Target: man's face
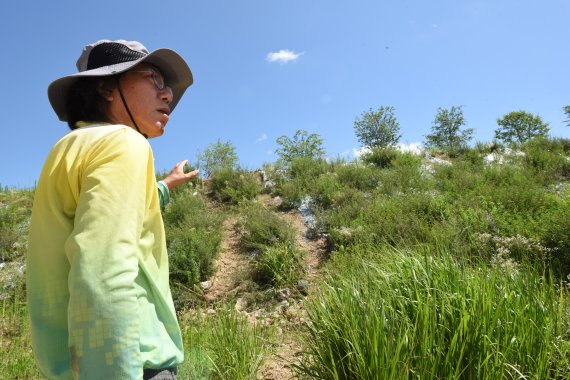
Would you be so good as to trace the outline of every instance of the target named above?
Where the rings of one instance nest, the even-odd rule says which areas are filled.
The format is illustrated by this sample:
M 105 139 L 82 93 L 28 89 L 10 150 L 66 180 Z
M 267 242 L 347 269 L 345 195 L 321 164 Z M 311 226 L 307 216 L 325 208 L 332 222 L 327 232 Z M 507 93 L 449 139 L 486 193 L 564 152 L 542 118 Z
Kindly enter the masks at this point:
M 141 133 L 145 134 L 150 138 L 160 136 L 164 133 L 164 129 L 169 119 L 170 111 L 169 105 L 172 101 L 173 97 L 172 93 L 169 87 L 165 85 L 161 74 L 159 70 L 151 65 L 143 63 L 124 73 L 120 78 L 120 83 L 126 103 Z M 110 112 L 113 117 L 112 121 L 130 126 L 135 128 L 127 112 L 122 103 L 118 89 L 115 89 L 110 106 Z

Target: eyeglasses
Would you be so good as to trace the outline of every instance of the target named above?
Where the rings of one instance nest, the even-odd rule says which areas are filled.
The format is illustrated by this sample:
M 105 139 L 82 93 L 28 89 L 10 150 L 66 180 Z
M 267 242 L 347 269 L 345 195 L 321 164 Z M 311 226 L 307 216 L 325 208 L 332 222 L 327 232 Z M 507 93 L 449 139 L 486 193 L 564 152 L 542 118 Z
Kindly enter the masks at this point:
M 168 87 L 165 82 L 164 78 L 162 74 L 153 69 L 149 68 L 150 69 L 142 70 L 130 70 L 126 72 L 152 73 L 152 79 L 154 83 L 158 90 L 162 90 L 166 87 Z

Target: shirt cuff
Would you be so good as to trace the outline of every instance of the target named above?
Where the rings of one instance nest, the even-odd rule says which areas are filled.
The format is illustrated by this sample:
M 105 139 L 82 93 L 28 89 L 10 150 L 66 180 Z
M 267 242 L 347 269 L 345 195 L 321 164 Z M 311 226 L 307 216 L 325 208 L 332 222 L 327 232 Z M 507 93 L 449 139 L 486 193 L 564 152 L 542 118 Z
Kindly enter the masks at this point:
M 163 210 L 170 201 L 170 195 L 168 187 L 165 183 L 165 182 L 161 180 L 162 181 L 158 181 L 157 186 L 159 195 L 160 207 Z

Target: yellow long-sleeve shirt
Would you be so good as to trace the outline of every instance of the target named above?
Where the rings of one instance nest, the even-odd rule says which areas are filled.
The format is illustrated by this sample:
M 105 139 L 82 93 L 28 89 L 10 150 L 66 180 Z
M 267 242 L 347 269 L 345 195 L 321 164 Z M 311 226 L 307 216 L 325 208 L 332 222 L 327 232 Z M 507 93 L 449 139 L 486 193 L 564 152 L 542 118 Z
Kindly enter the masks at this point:
M 42 375 L 51 379 L 141 379 L 144 368 L 163 368 L 179 365 L 183 359 L 182 339 L 169 288 L 168 262 L 163 222 L 161 217 L 152 150 L 148 142 L 137 132 L 127 126 L 99 124 L 85 126 L 69 133 L 56 143 L 47 159 L 37 186 L 31 220 L 27 261 L 27 287 L 34 354 Z

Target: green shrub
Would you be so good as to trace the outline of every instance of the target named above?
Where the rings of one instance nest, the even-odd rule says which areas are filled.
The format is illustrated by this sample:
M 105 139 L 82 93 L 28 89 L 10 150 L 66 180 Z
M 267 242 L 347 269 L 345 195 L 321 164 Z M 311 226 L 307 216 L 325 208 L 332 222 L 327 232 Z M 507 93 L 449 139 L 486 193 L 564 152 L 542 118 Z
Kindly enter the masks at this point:
M 487 143 L 477 142 L 476 141 L 475 146 L 472 150 L 480 155 L 486 155 L 490 153 L 499 153 L 504 149 L 504 145 L 500 142 L 496 140 L 491 141 L 493 142 Z
M 560 145 L 561 148 L 565 155 L 566 155 L 570 154 L 570 139 L 568 138 L 557 138 L 552 140 L 556 142 L 556 143 Z
M 296 157 L 287 167 L 280 170 L 276 180 L 276 185 L 273 194 L 282 198 L 283 202 L 281 208 L 285 210 L 298 207 L 302 200 L 307 194 L 314 193 L 314 188 L 317 181 L 320 176 L 331 171 L 331 166 L 325 160 L 306 157 Z
M 401 153 L 394 150 L 394 155 L 391 159 L 390 166 L 380 169 L 376 167 L 369 167 L 372 171 L 371 175 L 374 179 L 375 187 L 378 191 L 386 195 L 390 195 L 402 193 L 412 192 L 425 189 L 428 182 L 426 178 L 422 174 L 421 165 L 422 167 L 422 158 L 412 153 Z M 374 190 L 369 187 L 368 191 Z M 362 186 L 358 188 L 365 190 Z
M 191 187 L 177 194 L 166 208 L 163 215 L 165 223 L 171 278 L 174 283 L 190 288 L 195 284 L 208 278 L 214 271 L 213 265 L 218 254 L 222 236 L 222 216 L 209 209 L 205 199 L 198 194 L 193 194 Z
M 194 227 L 189 224 L 178 227 L 174 227 L 169 230 L 168 237 L 169 242 L 168 245 L 171 279 L 186 285 L 192 285 L 200 281 L 207 279 L 213 272 L 213 263 L 217 256 L 219 245 L 221 241 L 221 234 L 217 231 Z
M 450 193 L 457 198 L 461 197 L 470 193 L 478 186 L 481 181 L 481 168 L 475 166 L 470 162 L 460 161 L 448 166 L 441 165 L 436 168 L 434 175 L 434 181 L 438 190 L 446 193 Z
M 485 165 L 484 155 L 481 150 L 485 148 L 479 148 L 465 148 L 464 152 L 459 156 L 457 161 L 462 162 L 466 162 L 475 167 L 481 168 Z M 494 149 L 497 149 L 497 147 L 492 147 L 492 146 L 485 149 L 490 152 Z
M 261 183 L 257 173 L 253 173 L 247 172 L 242 169 L 235 170 L 233 169 L 224 168 L 214 173 L 210 181 L 210 188 L 212 196 L 219 201 L 235 205 L 244 200 L 250 200 L 256 197 L 261 191 Z
M 306 193 L 304 190 L 297 186 L 295 182 L 289 181 L 285 181 L 279 184 L 277 188 L 275 189 L 273 194 L 281 198 L 282 202 L 279 206 L 279 209 L 284 211 L 293 209 L 299 206 Z
M 538 241 L 519 235 L 511 237 L 499 236 L 486 233 L 476 235 L 479 244 L 479 252 L 493 264 L 508 266 L 515 269 L 520 263 L 527 264 L 531 263 L 541 268 L 545 268 L 552 262 L 552 249 L 544 246 Z
M 394 181 L 394 186 L 398 191 L 406 193 L 407 192 L 425 189 L 426 180 L 422 176 L 421 167 L 423 162 L 421 157 L 412 153 L 400 153 L 393 161 L 393 170 L 384 171 L 384 173 L 390 173 L 390 178 L 393 183 Z M 388 177 L 388 176 L 381 179 L 382 182 L 386 182 Z
M 570 162 L 568 159 L 561 143 L 555 140 L 541 139 L 534 139 L 522 147 L 525 154 L 523 162 L 529 173 L 537 177 L 538 181 L 544 185 L 548 185 L 570 177 Z
M 240 204 L 240 219 L 237 225 L 242 231 L 242 235 L 240 241 L 242 248 L 248 251 L 260 250 L 264 248 L 282 244 L 293 246 L 295 242 L 295 229 L 288 223 L 276 214 L 259 203 L 255 202 L 248 202 Z
M 562 279 L 570 279 L 570 250 L 570 197 L 567 197 L 560 201 L 559 206 L 551 210 L 543 215 L 542 223 L 545 227 L 542 239 L 544 245 L 552 250 L 552 255 L 553 259 L 552 266 L 553 272 Z
M 376 148 L 362 155 L 361 160 L 366 164 L 370 164 L 374 165 L 379 168 L 388 168 L 392 166 L 393 161 L 400 153 L 396 148 L 392 147 L 387 147 L 383 148 Z
M 393 249 L 361 246 L 338 254 L 321 289 L 307 307 L 310 321 L 306 326 L 306 351 L 297 370 L 306 377 L 324 379 L 407 379 L 411 377 L 421 379 L 476 379 L 531 378 L 537 379 L 566 378 L 570 375 L 570 346 L 568 342 L 568 299 L 554 284 L 523 268 L 517 271 L 507 270 L 503 267 L 479 265 L 473 267 L 457 262 L 445 251 L 397 251 Z
M 314 183 L 309 193 L 319 207 L 328 208 L 333 204 L 335 196 L 340 192 L 341 192 L 347 187 L 343 185 L 337 172 L 329 172 L 320 176 L 314 180 Z
M 163 220 L 165 225 L 165 229 L 182 225 L 188 220 L 195 220 L 195 214 L 203 212 L 207 210 L 207 205 L 204 199 L 199 193 L 194 191 L 191 187 L 182 185 L 176 188 L 171 191 L 171 200 L 162 213 Z
M 378 187 L 380 178 L 380 171 L 376 167 L 368 165 L 350 164 L 346 164 L 339 167 L 334 171 L 340 183 L 348 187 L 363 191 L 372 191 Z
M 304 157 L 300 157 L 293 160 L 291 163 L 288 173 L 289 178 L 296 180 L 298 185 L 302 188 L 306 190 L 310 189 L 311 180 L 312 180 L 329 171 L 329 166 L 324 159 L 316 159 Z
M 403 194 L 388 196 L 380 194 L 370 197 L 352 195 L 348 202 L 342 206 L 333 208 L 322 216 L 329 229 L 331 242 L 334 249 L 342 247 L 346 248 L 352 245 L 365 243 L 378 244 L 387 242 L 398 246 L 407 245 L 414 245 L 418 242 L 434 243 L 441 237 L 433 234 L 434 228 L 438 227 L 440 232 L 443 225 L 455 231 L 455 226 L 449 222 L 455 212 L 443 196 L 426 193 L 418 193 L 416 194 Z

